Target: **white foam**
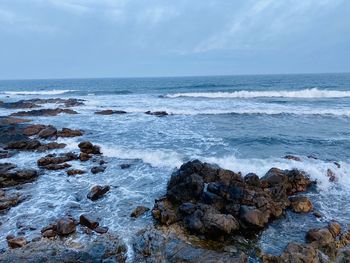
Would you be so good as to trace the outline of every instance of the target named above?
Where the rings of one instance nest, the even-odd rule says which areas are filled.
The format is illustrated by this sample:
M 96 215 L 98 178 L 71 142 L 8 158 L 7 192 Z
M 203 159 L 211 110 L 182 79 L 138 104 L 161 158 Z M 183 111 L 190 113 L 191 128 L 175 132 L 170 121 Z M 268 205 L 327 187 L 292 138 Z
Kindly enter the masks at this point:
M 102 144 L 102 151 L 105 156 L 109 157 L 113 157 L 123 159 L 140 159 L 145 163 L 149 164 L 154 167 L 167 167 L 171 168 L 178 167 L 182 164 L 183 156 L 180 154 L 170 150 L 164 149 L 149 149 L 145 150 L 139 149 L 132 149 L 120 148 L 104 146 Z
M 164 97 L 170 98 L 189 97 L 199 98 L 201 97 L 204 98 L 260 98 L 258 97 L 285 98 L 337 98 L 350 97 L 350 91 L 326 90 L 322 90 L 315 88 L 310 89 L 306 89 L 295 91 L 282 90 L 278 91 L 279 90 L 265 91 L 249 91 L 245 90 L 232 92 L 195 92 L 183 93 L 169 94 Z
M 7 91 L 1 92 L 1 94 L 10 95 L 57 95 L 66 93 L 75 91 L 73 90 L 51 90 L 47 91 Z

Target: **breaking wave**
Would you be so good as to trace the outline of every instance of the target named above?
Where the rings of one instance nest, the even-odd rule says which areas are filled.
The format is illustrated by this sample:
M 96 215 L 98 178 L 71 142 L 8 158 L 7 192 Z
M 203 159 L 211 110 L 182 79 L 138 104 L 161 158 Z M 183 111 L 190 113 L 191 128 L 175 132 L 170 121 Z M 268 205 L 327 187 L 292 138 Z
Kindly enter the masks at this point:
M 50 90 L 48 91 L 8 91 L 0 92 L 1 94 L 10 95 L 57 95 L 72 92 L 76 91 L 74 90 Z

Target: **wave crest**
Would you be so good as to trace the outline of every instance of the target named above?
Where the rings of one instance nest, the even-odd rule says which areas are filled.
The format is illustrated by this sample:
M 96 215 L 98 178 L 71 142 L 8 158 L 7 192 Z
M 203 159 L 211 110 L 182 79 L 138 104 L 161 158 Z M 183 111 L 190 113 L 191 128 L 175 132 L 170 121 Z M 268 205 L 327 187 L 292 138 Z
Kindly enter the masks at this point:
M 8 91 L 0 92 L 1 94 L 10 95 L 57 95 L 72 92 L 76 91 L 74 90 L 50 90 L 48 91 Z

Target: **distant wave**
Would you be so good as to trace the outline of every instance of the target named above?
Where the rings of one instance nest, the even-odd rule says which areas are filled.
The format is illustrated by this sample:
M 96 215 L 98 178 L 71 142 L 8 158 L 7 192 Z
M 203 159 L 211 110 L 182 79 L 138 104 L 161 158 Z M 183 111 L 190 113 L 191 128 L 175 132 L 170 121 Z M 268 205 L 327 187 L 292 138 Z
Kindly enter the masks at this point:
M 280 90 L 280 91 L 276 90 L 268 91 L 249 91 L 245 90 L 232 92 L 195 92 L 183 93 L 169 94 L 164 97 L 171 98 L 189 97 L 200 98 L 251 98 L 268 97 L 275 98 L 273 97 L 280 98 L 337 98 L 350 97 L 350 91 L 326 90 L 322 90 L 315 88 L 307 89 L 295 91 Z
M 50 90 L 48 91 L 8 91 L 0 92 L 1 94 L 10 95 L 57 95 L 72 92 L 76 91 L 74 90 Z

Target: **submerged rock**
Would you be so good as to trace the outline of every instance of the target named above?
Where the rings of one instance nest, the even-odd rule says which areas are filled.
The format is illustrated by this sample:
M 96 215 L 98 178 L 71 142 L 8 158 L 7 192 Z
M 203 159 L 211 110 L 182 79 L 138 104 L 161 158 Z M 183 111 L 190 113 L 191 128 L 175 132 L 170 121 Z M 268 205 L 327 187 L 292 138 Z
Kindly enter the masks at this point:
M 56 154 L 51 154 L 41 158 L 37 161 L 38 166 L 48 169 L 49 165 L 55 165 L 64 163 L 70 161 L 79 159 L 77 158 L 79 157 L 75 154 L 71 152 L 67 152 L 69 153 L 62 154 L 57 156 Z
M 158 111 L 150 112 L 152 111 L 147 111 L 144 113 L 148 115 L 152 115 L 156 116 L 161 117 L 169 115 L 166 111 Z
M 99 185 L 92 187 L 92 188 L 87 196 L 87 198 L 93 201 L 95 201 L 100 198 L 110 190 L 110 186 L 100 186 Z
M 107 109 L 109 110 L 104 110 L 96 112 L 94 113 L 96 114 L 101 115 L 105 115 L 120 114 L 126 114 L 127 112 L 119 110 L 113 110 Z
M 130 216 L 136 218 L 137 218 L 143 214 L 150 210 L 150 209 L 144 206 L 137 206 L 132 212 Z

